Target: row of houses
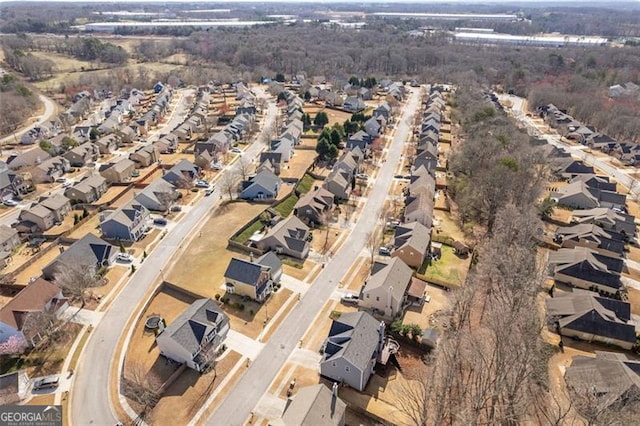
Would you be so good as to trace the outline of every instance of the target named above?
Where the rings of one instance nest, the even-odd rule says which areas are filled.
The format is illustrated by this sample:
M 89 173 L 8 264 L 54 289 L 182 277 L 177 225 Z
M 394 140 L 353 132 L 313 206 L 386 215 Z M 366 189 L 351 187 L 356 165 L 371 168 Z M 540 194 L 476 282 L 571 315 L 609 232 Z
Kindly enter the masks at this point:
M 572 159 L 570 155 L 557 148 L 550 148 L 552 170 L 557 178 L 569 183 L 551 192 L 550 197 L 559 204 L 573 209 L 569 226 L 559 226 L 552 238 L 558 249 L 549 254 L 549 270 L 556 282 L 567 284 L 573 288 L 571 292 L 554 292 L 554 297 L 547 300 L 547 313 L 551 323 L 561 335 L 630 349 L 636 344 L 637 336 L 636 325 L 630 314 L 630 304 L 623 300 L 626 244 L 634 241 L 636 230 L 635 217 L 626 213 L 626 195 L 617 193 L 617 185 L 607 177 L 596 175 L 594 168 Z M 556 117 L 560 116 L 550 111 Z
M 598 131 L 595 127 L 584 124 L 575 119 L 564 110 L 560 109 L 553 104 L 550 104 L 539 107 L 540 114 L 550 126 L 558 130 L 562 136 L 586 146 L 590 148 L 599 150 L 618 159 L 624 164 L 633 166 L 634 165 L 640 164 L 640 144 L 629 141 L 618 141 L 612 137 Z M 616 92 L 620 91 L 616 88 Z

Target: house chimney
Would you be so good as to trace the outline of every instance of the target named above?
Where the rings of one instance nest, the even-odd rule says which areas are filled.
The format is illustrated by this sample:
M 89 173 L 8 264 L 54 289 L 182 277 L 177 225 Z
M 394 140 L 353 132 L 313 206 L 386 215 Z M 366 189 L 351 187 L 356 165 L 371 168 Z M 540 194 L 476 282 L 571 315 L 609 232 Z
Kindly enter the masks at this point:
M 252 252 L 250 252 L 250 262 L 252 262 L 253 264 L 254 260 L 254 253 Z
M 338 393 L 338 383 L 334 381 L 332 388 L 331 410 L 331 416 L 332 418 L 335 413 L 336 405 L 337 405 Z
M 388 296 L 387 305 L 389 309 L 391 318 L 393 315 L 393 307 L 392 303 L 393 299 L 393 286 L 390 286 L 388 290 Z
M 384 321 L 381 321 L 379 325 L 379 330 L 378 328 L 379 334 L 379 349 L 381 349 L 383 347 L 385 335 L 386 325 Z

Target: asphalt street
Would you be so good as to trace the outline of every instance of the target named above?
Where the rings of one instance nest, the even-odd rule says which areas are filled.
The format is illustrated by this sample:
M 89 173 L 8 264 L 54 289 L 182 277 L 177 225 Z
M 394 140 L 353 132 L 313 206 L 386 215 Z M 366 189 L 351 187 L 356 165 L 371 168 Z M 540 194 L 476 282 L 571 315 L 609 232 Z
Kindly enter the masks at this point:
M 367 235 L 374 228 L 379 219 L 384 202 L 387 197 L 396 167 L 401 158 L 402 148 L 411 130 L 410 119 L 420 104 L 419 90 L 412 90 L 401 117 L 398 121 L 396 132 L 389 149 L 387 159 L 383 164 L 364 208 L 363 213 L 354 227 L 352 233 L 319 275 L 314 283 L 278 328 L 260 353 L 239 381 L 206 422 L 209 425 L 242 425 L 250 416 L 252 411 L 262 396 L 266 394 L 269 386 L 297 346 L 299 342 L 343 277 L 354 263 L 365 246 Z
M 116 347 L 132 314 L 143 300 L 144 296 L 161 278 L 161 271 L 176 254 L 185 238 L 202 223 L 220 199 L 220 193 L 217 189 L 211 196 L 202 198 L 167 234 L 131 278 L 125 288 L 120 292 L 104 315 L 103 319 L 93 331 L 79 360 L 70 397 L 71 420 L 72 424 L 81 426 L 90 425 L 114 425 L 117 421 L 112 410 L 112 402 L 110 398 L 110 368 L 112 361 L 120 355 L 116 351 Z M 257 157 L 264 147 L 262 143 L 253 143 L 243 154 L 247 159 Z M 266 116 L 264 129 L 274 122 L 277 112 L 275 105 L 270 103 Z M 225 168 L 222 173 L 238 173 L 238 162 Z

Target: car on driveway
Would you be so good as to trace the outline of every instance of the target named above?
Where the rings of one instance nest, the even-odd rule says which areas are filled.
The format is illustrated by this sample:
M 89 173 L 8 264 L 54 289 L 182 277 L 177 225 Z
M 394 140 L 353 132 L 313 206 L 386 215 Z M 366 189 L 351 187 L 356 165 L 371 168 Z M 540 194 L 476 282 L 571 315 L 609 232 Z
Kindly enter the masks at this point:
M 388 247 L 384 247 L 384 246 L 379 248 L 379 255 L 384 256 L 389 256 L 391 255 L 391 251 Z
M 59 384 L 59 378 L 56 376 L 49 376 L 36 380 L 33 385 L 33 389 L 35 390 L 50 389 L 57 388 Z
M 210 183 L 205 180 L 198 180 L 195 185 L 198 188 L 208 188 Z
M 241 154 L 243 151 L 239 148 L 235 147 L 230 150 L 232 153 Z
M 351 293 L 345 293 L 341 298 L 341 302 L 345 304 L 351 304 L 353 305 L 358 304 L 359 298 L 355 295 Z
M 8 207 L 14 207 L 18 205 L 18 202 L 12 199 L 5 199 L 4 201 L 3 199 L 3 204 Z
M 162 217 L 157 217 L 159 218 L 154 218 L 153 223 L 157 225 L 164 226 L 168 224 L 167 219 Z
M 117 255 L 117 259 L 118 261 L 127 262 L 132 262 L 134 258 L 133 257 L 131 254 L 127 253 L 122 253 L 122 252 Z

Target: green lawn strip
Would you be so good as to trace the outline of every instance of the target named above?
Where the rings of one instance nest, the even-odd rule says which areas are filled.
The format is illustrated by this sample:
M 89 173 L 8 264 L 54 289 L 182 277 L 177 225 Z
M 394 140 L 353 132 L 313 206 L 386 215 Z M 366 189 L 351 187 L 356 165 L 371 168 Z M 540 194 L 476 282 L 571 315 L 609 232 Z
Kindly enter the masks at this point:
M 233 238 L 233 241 L 243 244 L 257 231 L 261 230 L 263 226 L 261 219 L 256 219 L 253 223 L 237 236 Z
M 300 194 L 304 194 L 308 193 L 311 189 L 315 181 L 314 178 L 307 174 L 305 174 L 301 180 L 298 183 L 296 188 Z
M 276 206 L 273 209 L 277 212 L 284 218 L 289 216 L 293 210 L 295 205 L 298 201 L 298 197 L 294 194 L 292 194 L 280 203 Z

